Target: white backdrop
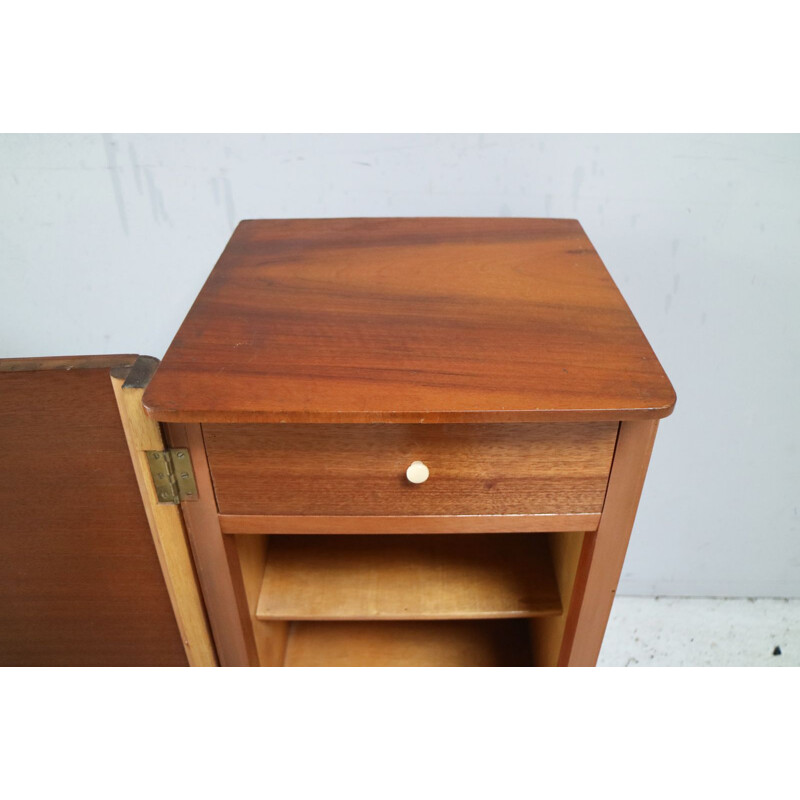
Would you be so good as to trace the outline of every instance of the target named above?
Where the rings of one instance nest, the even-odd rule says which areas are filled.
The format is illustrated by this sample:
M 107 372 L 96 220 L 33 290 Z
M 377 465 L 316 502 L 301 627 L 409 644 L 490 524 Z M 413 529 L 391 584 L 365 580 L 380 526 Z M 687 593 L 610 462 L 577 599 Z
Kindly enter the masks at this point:
M 677 411 L 662 423 L 619 591 L 630 594 L 800 596 L 800 312 L 800 136 L 352 135 L 197 136 L 141 135 L 0 136 L 0 357 L 126 352 L 162 355 L 239 218 L 370 216 L 546 216 L 579 218 L 624 294 L 677 390 Z

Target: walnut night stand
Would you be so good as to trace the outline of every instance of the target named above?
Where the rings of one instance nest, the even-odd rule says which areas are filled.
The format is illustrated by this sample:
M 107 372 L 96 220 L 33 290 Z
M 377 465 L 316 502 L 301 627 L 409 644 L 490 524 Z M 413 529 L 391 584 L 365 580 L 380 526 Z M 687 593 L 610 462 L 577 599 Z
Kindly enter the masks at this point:
M 144 393 L 144 408 L 164 426 L 171 446 L 189 449 L 198 494 L 181 507 L 221 665 L 301 666 L 348 665 L 550 666 L 596 664 L 660 418 L 669 415 L 676 401 L 673 388 L 617 288 L 578 222 L 569 219 L 410 219 L 250 220 L 240 223 Z

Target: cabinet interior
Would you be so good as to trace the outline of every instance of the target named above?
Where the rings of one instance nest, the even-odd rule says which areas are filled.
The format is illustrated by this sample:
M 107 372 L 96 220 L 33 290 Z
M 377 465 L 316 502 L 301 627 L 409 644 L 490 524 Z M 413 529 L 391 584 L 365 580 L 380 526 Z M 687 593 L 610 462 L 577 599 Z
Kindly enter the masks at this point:
M 229 535 L 241 580 L 243 602 L 253 635 L 253 663 L 264 666 L 557 666 L 566 627 L 565 622 L 585 535 L 578 532 L 524 534 L 372 535 Z

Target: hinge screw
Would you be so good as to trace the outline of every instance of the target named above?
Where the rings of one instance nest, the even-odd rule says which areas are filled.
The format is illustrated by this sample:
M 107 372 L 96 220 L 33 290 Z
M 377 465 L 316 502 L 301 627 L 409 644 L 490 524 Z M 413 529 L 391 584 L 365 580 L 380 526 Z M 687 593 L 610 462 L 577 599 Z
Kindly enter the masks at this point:
M 177 452 L 176 455 L 178 459 L 183 459 L 185 454 L 182 452 Z

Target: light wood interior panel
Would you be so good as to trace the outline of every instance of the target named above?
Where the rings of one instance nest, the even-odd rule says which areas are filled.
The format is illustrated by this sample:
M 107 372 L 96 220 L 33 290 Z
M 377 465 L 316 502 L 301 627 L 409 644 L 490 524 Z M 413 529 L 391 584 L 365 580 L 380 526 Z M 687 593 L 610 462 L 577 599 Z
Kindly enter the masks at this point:
M 281 666 L 284 658 L 288 631 L 288 623 L 284 621 L 263 621 L 257 618 L 256 613 L 269 545 L 269 536 L 237 536 L 235 539 L 241 573 L 259 662 L 259 666 Z
M 561 603 L 545 534 L 510 534 L 506 535 L 385 536 L 271 536 L 257 612 L 258 619 L 343 619 L 357 620 L 384 619 L 456 619 L 526 617 L 561 613 Z
M 524 620 L 479 620 L 469 621 L 381 622 L 294 622 L 291 626 L 284 666 L 379 667 L 384 666 L 407 667 L 423 666 L 434 667 L 480 666 L 485 667 L 516 666 L 531 666 L 528 626 Z
M 586 535 L 581 532 L 561 532 L 548 534 L 549 546 L 559 590 L 563 613 L 545 618 L 531 620 L 531 632 L 532 648 L 536 666 L 558 666 L 564 634 L 566 621 L 570 607 L 579 562 Z
M 133 368 L 114 368 L 111 372 L 111 381 L 143 504 L 176 620 L 190 666 L 214 666 L 218 663 L 181 513 L 176 505 L 159 503 L 147 460 L 147 450 L 161 451 L 165 446 L 159 424 L 146 416 L 142 406 L 142 384 L 146 383 L 158 363 L 157 359 L 144 356 L 137 359 Z

